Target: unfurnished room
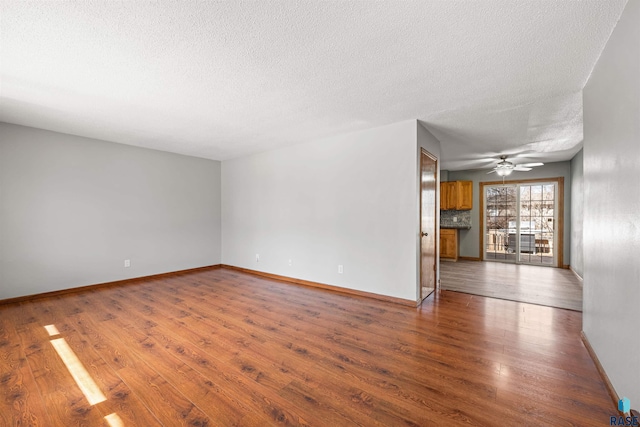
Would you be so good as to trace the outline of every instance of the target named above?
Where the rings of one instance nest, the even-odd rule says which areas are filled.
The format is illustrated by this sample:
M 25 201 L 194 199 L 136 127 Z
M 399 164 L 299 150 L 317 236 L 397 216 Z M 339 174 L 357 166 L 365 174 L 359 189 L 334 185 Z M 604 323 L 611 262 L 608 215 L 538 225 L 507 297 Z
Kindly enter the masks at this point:
M 640 225 L 640 0 L 458 0 L 76 1 L 1 1 L 0 6 L 0 426 L 362 426 L 521 425 L 640 426 Z

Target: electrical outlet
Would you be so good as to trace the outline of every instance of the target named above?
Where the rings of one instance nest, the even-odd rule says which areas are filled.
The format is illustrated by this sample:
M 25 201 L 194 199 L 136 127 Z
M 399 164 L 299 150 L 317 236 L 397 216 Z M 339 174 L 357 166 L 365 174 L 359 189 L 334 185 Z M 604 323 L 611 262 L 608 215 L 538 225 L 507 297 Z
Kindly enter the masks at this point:
M 453 217 L 453 222 L 456 223 L 458 222 L 458 217 L 456 216 Z
M 343 274 L 343 265 L 338 265 L 338 272 L 339 274 Z
M 258 263 L 260 260 L 260 255 L 258 254 L 256 254 L 256 262 Z
M 125 268 L 129 268 L 131 265 L 131 261 L 129 259 L 125 259 L 127 260 L 124 260 L 124 266 Z
M 288 261 L 288 265 L 291 266 L 292 266 L 292 259 L 289 259 Z

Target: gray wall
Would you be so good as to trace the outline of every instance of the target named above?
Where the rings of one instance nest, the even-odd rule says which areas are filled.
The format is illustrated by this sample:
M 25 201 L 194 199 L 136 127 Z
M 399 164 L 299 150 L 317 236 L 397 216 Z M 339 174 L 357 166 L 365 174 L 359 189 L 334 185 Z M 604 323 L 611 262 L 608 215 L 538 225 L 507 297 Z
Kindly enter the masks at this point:
M 629 1 L 583 91 L 584 107 L 584 256 L 583 329 L 618 394 L 629 398 L 633 407 L 640 408 L 640 342 L 638 338 L 640 297 L 640 193 L 638 185 L 640 181 L 640 80 L 640 1 Z
M 583 277 L 583 225 L 584 211 L 583 207 L 584 203 L 583 150 L 580 150 L 571 161 L 571 257 L 570 264 L 573 271 L 581 277 Z
M 222 167 L 222 231 L 223 263 L 235 266 L 415 301 L 417 288 L 416 242 L 419 230 L 418 211 L 417 122 L 412 120 L 365 131 L 352 133 L 223 162 Z M 338 264 L 345 266 L 343 274 L 338 273 Z
M 464 171 L 449 171 L 449 181 L 464 180 L 473 181 L 473 208 L 471 212 L 472 226 L 470 230 L 459 230 L 460 248 L 460 256 L 480 258 L 479 242 L 482 225 L 479 221 L 480 182 L 491 182 L 502 181 L 495 174 L 487 175 L 487 170 L 468 170 Z M 570 261 L 571 247 L 571 172 L 570 161 L 550 163 L 534 168 L 528 172 L 514 172 L 504 181 L 507 182 L 511 179 L 518 180 L 563 177 L 565 186 L 564 191 L 564 242 L 563 255 L 564 265 Z
M 220 162 L 167 153 L 9 124 L 0 123 L 0 299 L 33 294 L 220 263 Z M 124 259 L 131 259 L 131 268 L 124 268 Z

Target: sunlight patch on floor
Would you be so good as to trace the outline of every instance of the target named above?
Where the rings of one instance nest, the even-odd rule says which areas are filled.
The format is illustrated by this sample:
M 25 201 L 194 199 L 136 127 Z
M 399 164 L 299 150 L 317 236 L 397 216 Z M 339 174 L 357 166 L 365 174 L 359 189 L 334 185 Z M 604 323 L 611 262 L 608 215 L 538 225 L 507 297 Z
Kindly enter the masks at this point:
M 53 336 L 58 335 L 60 334 L 56 326 L 52 324 L 50 325 L 48 325 L 44 326 L 47 331 L 49 335 L 49 336 Z
M 123 427 L 124 425 L 123 421 L 122 420 L 115 412 L 104 417 L 105 419 L 108 423 L 110 427 Z
M 106 398 L 100 390 L 64 338 L 52 339 L 51 343 L 58 354 L 81 390 L 91 405 L 97 404 L 106 400 Z

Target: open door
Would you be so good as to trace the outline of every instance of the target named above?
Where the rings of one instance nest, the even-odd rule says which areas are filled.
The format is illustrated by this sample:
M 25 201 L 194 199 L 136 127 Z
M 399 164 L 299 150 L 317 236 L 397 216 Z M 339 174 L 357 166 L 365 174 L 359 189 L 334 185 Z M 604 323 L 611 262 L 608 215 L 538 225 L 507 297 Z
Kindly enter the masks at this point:
M 421 189 L 420 193 L 421 225 L 421 236 L 420 289 L 420 299 L 422 300 L 432 293 L 436 287 L 436 264 L 437 260 L 436 237 L 436 224 L 437 212 L 436 199 L 437 177 L 437 158 L 432 155 L 423 149 L 421 149 Z

